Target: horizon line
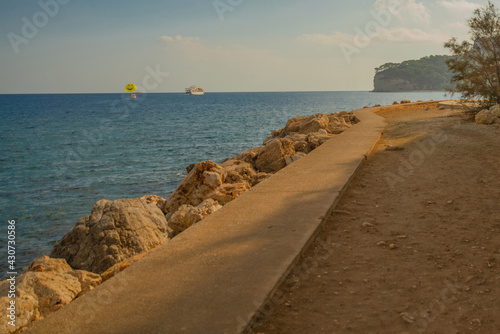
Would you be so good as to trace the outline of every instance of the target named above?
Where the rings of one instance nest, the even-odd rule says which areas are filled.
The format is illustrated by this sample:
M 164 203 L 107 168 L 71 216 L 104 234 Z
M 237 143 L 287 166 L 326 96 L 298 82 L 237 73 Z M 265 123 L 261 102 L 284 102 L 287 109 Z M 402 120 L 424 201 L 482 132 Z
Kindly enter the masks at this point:
M 447 92 L 445 91 L 405 91 L 383 92 L 375 92 L 372 90 L 312 90 L 308 91 L 300 90 L 295 91 L 215 91 L 205 92 L 205 94 L 224 93 L 302 93 L 325 92 L 362 92 L 385 93 L 418 93 Z M 84 93 L 72 92 L 70 93 L 0 93 L 0 95 L 94 95 L 103 94 L 101 95 L 110 94 L 130 94 L 126 92 L 94 92 Z M 178 94 L 187 95 L 185 92 L 145 92 L 144 94 Z

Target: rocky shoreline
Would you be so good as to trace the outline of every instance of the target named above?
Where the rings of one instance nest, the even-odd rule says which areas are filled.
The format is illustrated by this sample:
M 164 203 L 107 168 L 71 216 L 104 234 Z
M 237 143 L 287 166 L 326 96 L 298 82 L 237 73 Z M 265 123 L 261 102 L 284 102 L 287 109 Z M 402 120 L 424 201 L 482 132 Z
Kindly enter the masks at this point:
M 42 319 L 105 281 L 145 256 L 158 246 L 165 243 L 270 176 L 303 157 L 334 136 L 348 129 L 359 121 L 352 112 L 337 113 L 295 117 L 289 120 L 284 128 L 272 131 L 271 135 L 265 139 L 262 145 L 248 150 L 219 164 L 209 161 L 203 161 L 187 167 L 188 175 L 167 199 L 154 195 L 147 195 L 137 199 L 100 200 L 93 207 L 90 215 L 80 219 L 74 228 L 55 245 L 50 255 L 36 258 L 16 279 L 16 297 L 15 326 L 8 325 L 9 317 L 2 317 L 0 321 L 0 331 L 4 333 L 16 333 L 24 330 L 32 323 Z M 7 297 L 10 281 L 0 281 L 0 307 L 8 309 L 11 299 Z

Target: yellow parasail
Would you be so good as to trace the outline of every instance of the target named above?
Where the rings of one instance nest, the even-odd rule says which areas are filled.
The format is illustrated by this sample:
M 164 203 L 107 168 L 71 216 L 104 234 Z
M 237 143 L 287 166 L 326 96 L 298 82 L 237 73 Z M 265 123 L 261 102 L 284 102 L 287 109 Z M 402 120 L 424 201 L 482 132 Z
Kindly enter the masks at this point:
M 131 93 L 137 90 L 137 86 L 135 84 L 131 83 L 130 83 L 125 86 L 125 91 L 129 93 Z

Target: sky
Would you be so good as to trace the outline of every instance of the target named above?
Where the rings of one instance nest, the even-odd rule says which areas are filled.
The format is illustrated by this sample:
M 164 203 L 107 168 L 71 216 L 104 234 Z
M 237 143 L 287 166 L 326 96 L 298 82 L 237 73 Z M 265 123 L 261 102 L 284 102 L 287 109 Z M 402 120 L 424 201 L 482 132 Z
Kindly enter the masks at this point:
M 332 91 L 373 90 L 374 68 L 388 62 L 399 62 L 431 55 L 448 53 L 443 44 L 452 37 L 467 39 L 467 18 L 471 17 L 474 9 L 487 4 L 487 0 L 356 0 L 346 1 L 324 0 L 154 0 L 143 1 L 118 0 L 0 0 L 0 94 L 25 93 L 121 93 L 128 82 L 136 83 L 144 92 L 183 92 L 185 87 L 196 84 L 202 86 L 208 92 L 293 91 Z

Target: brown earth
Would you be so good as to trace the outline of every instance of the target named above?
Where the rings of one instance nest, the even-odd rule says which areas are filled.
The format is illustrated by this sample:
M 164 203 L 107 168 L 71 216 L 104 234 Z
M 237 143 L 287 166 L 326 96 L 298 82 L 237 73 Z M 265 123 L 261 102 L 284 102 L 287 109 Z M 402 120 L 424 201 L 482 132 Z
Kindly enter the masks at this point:
M 379 114 L 387 118 L 388 125 L 383 136 L 347 190 L 335 211 L 327 221 L 318 236 L 277 292 L 279 302 L 271 302 L 263 313 L 269 316 L 253 329 L 254 333 L 399 333 L 500 333 L 500 126 L 480 126 L 468 120 L 463 112 L 455 110 L 439 110 L 434 107 L 426 111 L 420 106 L 397 106 L 380 109 Z

